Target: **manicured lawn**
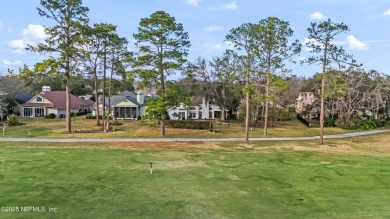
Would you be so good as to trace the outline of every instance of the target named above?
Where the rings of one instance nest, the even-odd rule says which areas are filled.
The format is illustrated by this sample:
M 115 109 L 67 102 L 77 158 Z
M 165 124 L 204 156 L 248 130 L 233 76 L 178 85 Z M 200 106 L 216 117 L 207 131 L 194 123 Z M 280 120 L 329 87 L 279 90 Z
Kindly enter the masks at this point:
M 316 141 L 294 142 L 259 142 L 249 145 L 238 143 L 127 143 L 114 143 L 109 145 L 101 143 L 14 143 L 0 142 L 0 206 L 19 207 L 45 207 L 45 212 L 0 212 L 0 218 L 388 218 L 390 214 L 390 146 L 388 133 L 367 137 L 360 137 L 352 139 L 328 140 L 327 146 L 319 147 Z M 149 174 L 149 161 L 153 161 L 153 174 Z M 57 212 L 49 212 L 49 208 L 55 208 Z
M 87 120 L 84 116 L 80 116 L 76 120 L 72 122 L 72 126 L 76 133 L 74 134 L 67 134 L 63 133 L 65 126 L 65 119 L 50 119 L 28 118 L 18 118 L 25 125 L 9 127 L 6 130 L 4 137 L 28 137 L 28 130 L 30 130 L 33 138 L 41 137 L 54 138 L 142 138 L 153 138 L 160 137 L 160 127 L 155 125 L 155 122 L 125 121 L 119 121 L 122 125 L 116 126 L 114 132 L 104 133 L 79 133 L 82 131 L 101 130 L 103 128 L 95 125 L 95 120 Z M 209 132 L 209 130 L 197 130 L 181 129 L 167 128 L 166 137 L 178 138 L 184 138 L 188 137 L 195 138 L 222 138 L 239 137 L 241 138 L 245 136 L 245 129 L 242 121 L 235 121 L 229 125 L 214 122 L 213 127 L 221 130 L 220 133 Z M 294 137 L 319 136 L 319 128 L 308 128 L 297 120 L 292 121 L 278 122 L 274 123 L 274 126 L 269 128 L 268 135 L 264 136 L 262 127 L 253 128 L 249 137 Z M 325 128 L 325 135 L 353 132 L 352 130 L 347 130 L 339 128 Z M 3 137 L 1 132 L 0 137 Z

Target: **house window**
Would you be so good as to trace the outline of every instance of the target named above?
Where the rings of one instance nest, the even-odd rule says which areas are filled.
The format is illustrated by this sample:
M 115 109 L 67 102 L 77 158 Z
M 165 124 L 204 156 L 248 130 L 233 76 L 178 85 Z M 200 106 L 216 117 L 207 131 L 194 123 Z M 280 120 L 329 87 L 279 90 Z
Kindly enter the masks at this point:
M 202 116 L 202 111 L 199 111 L 199 119 L 203 119 Z
M 221 118 L 221 111 L 214 111 L 214 118 Z
M 189 118 L 192 119 L 197 119 L 196 112 L 195 111 L 191 111 L 189 114 Z
M 196 108 L 194 107 L 190 107 L 190 110 L 196 110 Z
M 185 118 L 185 112 L 178 112 L 178 119 L 180 120 L 184 120 Z
M 37 97 L 36 100 L 36 102 L 43 102 L 43 101 L 42 97 Z

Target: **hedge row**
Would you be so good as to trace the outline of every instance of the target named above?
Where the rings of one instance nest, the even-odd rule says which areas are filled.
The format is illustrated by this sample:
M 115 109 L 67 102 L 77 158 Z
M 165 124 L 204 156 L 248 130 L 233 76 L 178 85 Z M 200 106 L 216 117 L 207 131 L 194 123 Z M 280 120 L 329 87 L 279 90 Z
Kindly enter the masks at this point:
M 173 128 L 193 129 L 207 130 L 208 129 L 212 128 L 211 122 L 209 121 L 201 121 L 183 120 L 171 120 L 167 121 L 168 125 Z
M 89 115 L 88 116 L 87 114 L 86 119 L 96 119 L 96 114 L 95 116 Z M 101 115 L 99 115 L 99 119 L 102 119 L 104 117 Z

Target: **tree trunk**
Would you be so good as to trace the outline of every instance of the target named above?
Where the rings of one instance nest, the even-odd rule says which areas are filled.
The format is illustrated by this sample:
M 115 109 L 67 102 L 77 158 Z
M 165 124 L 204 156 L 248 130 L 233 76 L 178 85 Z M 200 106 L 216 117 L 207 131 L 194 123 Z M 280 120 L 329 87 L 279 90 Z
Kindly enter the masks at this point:
M 71 126 L 71 107 L 70 88 L 70 58 L 68 55 L 66 58 L 66 71 L 65 75 L 66 85 L 66 122 L 66 132 L 70 132 L 69 133 L 72 131 Z
M 319 144 L 322 145 L 324 144 L 323 140 L 324 136 L 324 99 L 325 81 L 326 66 L 327 58 L 326 60 L 327 51 L 327 47 L 325 46 L 323 61 L 323 68 L 321 84 L 321 93 L 320 118 L 320 140 Z
M 108 93 L 109 97 L 108 101 L 108 105 L 111 106 L 111 102 L 112 90 L 112 83 L 113 73 L 114 65 L 113 67 L 113 62 L 111 62 L 111 72 L 109 84 L 109 91 Z M 110 120 L 110 115 L 114 113 L 111 112 L 111 108 L 110 106 L 108 110 L 107 125 L 107 130 L 109 130 L 110 126 L 109 128 Z
M 270 67 L 271 63 L 270 62 L 270 58 L 268 61 L 268 66 L 266 76 L 266 98 L 265 107 L 264 124 L 264 135 L 267 135 L 268 127 L 267 128 L 268 118 L 269 100 L 268 102 L 269 94 L 269 83 Z
M 105 120 L 107 116 L 106 111 L 106 97 L 105 93 L 106 89 L 106 67 L 107 69 L 106 62 L 106 46 L 104 46 L 104 52 L 103 75 L 103 99 L 102 103 L 103 109 L 103 128 L 104 132 L 107 132 L 107 125 Z M 110 108 L 110 106 L 107 107 Z
M 100 120 L 99 115 L 100 117 L 99 106 L 99 102 L 98 87 L 98 83 L 97 70 L 95 66 L 94 71 L 94 78 L 95 94 L 95 100 L 96 108 L 95 106 L 96 114 L 96 126 L 100 126 Z
M 249 144 L 249 93 L 247 93 L 246 96 L 246 108 L 245 125 L 245 143 Z
M 222 107 L 221 108 L 221 121 L 224 122 L 225 120 L 226 115 L 225 114 L 225 101 L 222 102 L 224 102 Z M 225 100 L 226 99 L 225 88 L 224 86 L 221 93 L 222 97 L 222 100 Z
M 162 102 L 165 102 L 164 91 L 165 93 L 165 83 L 163 69 L 160 69 L 161 84 Z M 165 129 L 165 110 L 161 116 L 162 121 L 161 122 L 161 136 L 164 137 L 165 137 L 166 134 Z

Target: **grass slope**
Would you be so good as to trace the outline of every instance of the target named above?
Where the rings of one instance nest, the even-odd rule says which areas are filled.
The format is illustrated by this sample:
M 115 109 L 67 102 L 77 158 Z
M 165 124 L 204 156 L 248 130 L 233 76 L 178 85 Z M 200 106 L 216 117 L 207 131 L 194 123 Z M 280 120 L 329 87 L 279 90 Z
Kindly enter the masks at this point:
M 40 206 L 45 208 L 45 212 L 0 212 L 0 218 L 385 218 L 390 216 L 390 158 L 389 136 L 385 134 L 375 136 L 338 140 L 329 140 L 327 146 L 319 147 L 316 142 L 260 142 L 250 145 L 242 145 L 238 143 L 151 143 L 143 145 L 139 143 L 115 143 L 111 144 L 63 143 L 14 143 L 0 142 L 0 206 Z M 152 159 L 154 166 L 153 176 L 149 172 L 149 163 Z M 56 212 L 48 212 L 49 207 L 56 208 Z

